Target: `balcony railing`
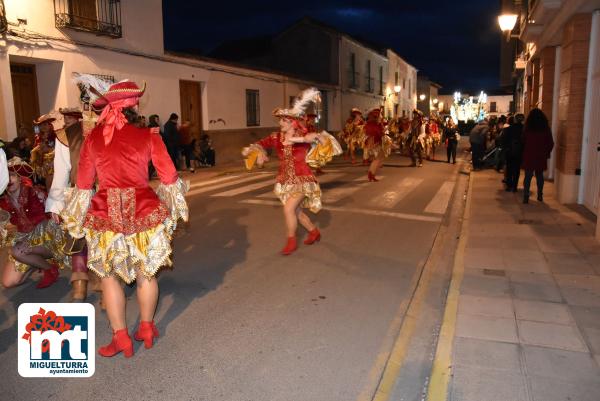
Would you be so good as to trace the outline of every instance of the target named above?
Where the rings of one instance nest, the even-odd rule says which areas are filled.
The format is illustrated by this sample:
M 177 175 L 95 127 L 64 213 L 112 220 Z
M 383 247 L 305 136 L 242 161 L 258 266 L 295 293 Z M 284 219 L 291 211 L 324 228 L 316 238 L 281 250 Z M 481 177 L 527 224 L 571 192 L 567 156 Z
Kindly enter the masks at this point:
M 359 86 L 359 73 L 354 70 L 350 69 L 348 72 L 348 87 L 353 89 L 357 89 Z
M 57 28 L 68 28 L 116 38 L 122 37 L 120 0 L 54 0 L 55 16 L 55 23 Z

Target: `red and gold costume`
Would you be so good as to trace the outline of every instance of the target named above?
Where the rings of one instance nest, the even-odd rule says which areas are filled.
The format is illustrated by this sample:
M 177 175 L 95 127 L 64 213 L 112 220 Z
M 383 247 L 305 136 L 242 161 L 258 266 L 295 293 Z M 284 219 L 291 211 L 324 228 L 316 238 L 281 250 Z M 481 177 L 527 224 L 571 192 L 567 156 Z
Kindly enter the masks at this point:
M 35 125 L 50 124 L 51 132 L 45 135 L 42 133 L 36 134 L 34 147 L 31 152 L 31 165 L 33 169 L 35 177 L 39 180 L 50 180 L 54 173 L 54 156 L 55 154 L 54 145 L 56 138 L 52 124 L 56 119 L 48 114 L 44 114 L 33 121 Z
M 358 109 L 354 108 L 351 111 L 351 116 L 347 119 L 346 123 L 342 132 L 342 138 L 348 147 L 362 147 L 365 139 L 364 126 L 365 123 L 362 117 L 362 113 Z
M 392 142 L 390 137 L 385 134 L 385 128 L 383 123 L 379 121 L 380 109 L 375 109 L 369 113 L 369 117 L 367 122 L 364 127 L 365 137 L 364 153 L 363 158 L 365 159 L 374 158 L 383 158 L 389 156 L 391 152 Z
M 115 274 L 127 283 L 135 282 L 137 269 L 148 278 L 152 278 L 163 265 L 170 265 L 171 246 L 170 239 L 179 218 L 187 221 L 188 209 L 184 197 L 188 186 L 179 178 L 158 131 L 150 128 L 139 128 L 127 123 L 121 108 L 133 106 L 143 91 L 132 82 L 121 82 L 115 85 L 98 101 L 105 100 L 109 101 L 98 121 L 99 125 L 86 137 L 81 149 L 76 187 L 66 190 L 66 205 L 61 214 L 67 228 L 74 238 L 86 237 L 88 244 L 88 267 L 102 278 Z M 155 191 L 149 186 L 147 168 L 151 160 L 162 182 Z M 97 191 L 93 191 L 97 180 Z M 104 105 L 95 103 L 95 107 Z
M 12 200 L 9 194 L 5 193 L 0 199 L 0 208 L 10 213 L 10 223 L 16 227 L 16 233 L 11 233 L 4 241 L 4 245 L 12 246 L 18 243 L 25 243 L 28 247 L 43 246 L 49 250 L 60 267 L 70 266 L 70 257 L 64 254 L 62 250 L 66 240 L 64 232 L 61 227 L 47 218 L 44 208 L 44 202 L 47 196 L 42 189 L 33 186 L 32 181 L 26 176 L 31 175 L 31 168 L 19 161 L 16 165 L 12 159 L 9 163 L 9 171 L 19 174 L 21 183 L 17 199 Z M 15 264 L 16 270 L 24 273 L 29 269 L 28 265 L 19 262 L 10 257 Z
M 274 149 L 280 161 L 279 170 L 276 180 L 274 192 L 284 205 L 289 197 L 295 194 L 303 194 L 305 198 L 302 206 L 309 209 L 316 214 L 321 208 L 321 191 L 318 183 L 310 167 L 306 161 L 306 156 L 311 149 L 311 145 L 307 143 L 296 143 L 288 145 L 283 145 L 284 137 L 283 133 L 274 133 L 253 145 L 259 149 L 262 154 L 266 155 L 266 149 Z

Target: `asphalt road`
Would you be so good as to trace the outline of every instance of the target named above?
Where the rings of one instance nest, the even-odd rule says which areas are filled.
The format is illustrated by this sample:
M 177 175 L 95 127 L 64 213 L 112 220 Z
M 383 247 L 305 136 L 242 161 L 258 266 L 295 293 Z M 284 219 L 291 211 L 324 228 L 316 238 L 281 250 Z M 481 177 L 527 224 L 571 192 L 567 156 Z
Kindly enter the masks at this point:
M 381 361 L 389 351 L 401 321 L 402 306 L 411 298 L 414 283 L 429 255 L 459 175 L 459 167 L 443 162 L 426 162 L 423 168 L 409 168 L 410 159 L 393 155 L 379 174 L 380 182 L 367 183 L 366 168 L 339 161 L 326 168 L 327 173 L 321 177 L 325 209 L 313 217 L 323 234 L 320 242 L 311 246 L 300 245 L 298 252 L 285 257 L 278 254 L 285 241 L 281 207 L 270 193 L 274 176 L 271 170 L 224 175 L 209 179 L 193 179 L 190 200 L 191 222 L 174 241 L 175 269 L 162 271 L 160 278 L 161 296 L 155 320 L 162 335 L 151 351 L 136 344 L 134 358 L 97 358 L 95 376 L 87 379 L 23 379 L 17 373 L 16 309 L 21 302 L 55 302 L 68 300 L 68 280 L 64 273 L 57 285 L 45 290 L 36 290 L 33 280 L 19 288 L 0 291 L 0 400 L 76 399 L 121 400 L 293 401 L 350 401 L 368 398 L 382 371 Z M 96 308 L 97 346 L 108 343 L 111 334 L 105 313 Z M 132 331 L 138 319 L 134 288 L 128 288 L 128 325 Z

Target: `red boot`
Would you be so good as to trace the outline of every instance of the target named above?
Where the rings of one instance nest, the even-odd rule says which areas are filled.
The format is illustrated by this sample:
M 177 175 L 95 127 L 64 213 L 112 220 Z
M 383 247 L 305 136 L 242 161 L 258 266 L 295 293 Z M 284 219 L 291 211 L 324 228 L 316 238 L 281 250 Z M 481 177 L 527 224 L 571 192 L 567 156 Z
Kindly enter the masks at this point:
M 43 270 L 43 276 L 40 280 L 36 286 L 39 290 L 40 289 L 46 288 L 54 284 L 57 280 L 59 276 L 59 268 L 55 265 L 51 265 L 52 266 L 48 269 Z
M 284 255 L 288 255 L 294 252 L 297 248 L 297 244 L 296 237 L 288 237 L 286 245 L 282 250 L 281 253 Z
M 134 339 L 137 341 L 144 341 L 144 345 L 146 349 L 152 348 L 153 344 L 153 339 L 159 337 L 159 332 L 154 323 L 154 321 L 149 322 L 147 321 L 141 321 L 138 329 L 136 333 L 134 333 Z
M 369 182 L 377 182 L 380 180 L 376 179 L 376 176 L 369 171 L 368 174 L 368 178 Z
M 310 245 L 320 240 L 321 236 L 320 231 L 316 228 L 312 230 L 308 234 L 307 238 L 303 241 L 305 245 Z
M 114 331 L 113 337 L 111 343 L 105 346 L 99 348 L 98 352 L 102 356 L 106 357 L 110 357 L 114 356 L 122 351 L 126 358 L 133 356 L 133 344 L 131 338 L 128 333 L 126 328 L 120 330 Z

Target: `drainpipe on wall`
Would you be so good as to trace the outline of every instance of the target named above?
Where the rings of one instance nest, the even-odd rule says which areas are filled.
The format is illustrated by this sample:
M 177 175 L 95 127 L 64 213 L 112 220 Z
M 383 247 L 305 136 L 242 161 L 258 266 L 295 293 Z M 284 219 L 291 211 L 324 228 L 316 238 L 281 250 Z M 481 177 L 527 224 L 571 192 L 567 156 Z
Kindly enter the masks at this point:
M 584 203 L 586 181 L 588 154 L 590 145 L 596 146 L 596 144 L 589 144 L 590 133 L 592 129 L 598 129 L 598 127 L 591 127 L 590 122 L 592 118 L 592 114 L 598 110 L 592 110 L 592 91 L 593 75 L 598 67 L 596 64 L 597 58 L 596 54 L 600 45 L 598 38 L 600 35 L 600 10 L 593 11 L 590 35 L 589 54 L 588 63 L 585 101 L 581 155 L 581 162 L 580 166 L 581 170 L 578 198 L 577 202 L 580 204 Z
M 557 46 L 555 50 L 555 62 L 553 82 L 552 107 L 552 119 L 551 124 L 552 134 L 555 145 L 551 154 L 548 172 L 548 178 L 553 180 L 555 176 L 556 162 L 557 136 L 559 124 L 558 111 L 560 88 L 561 54 L 562 50 L 561 46 Z

